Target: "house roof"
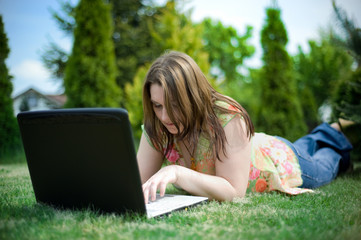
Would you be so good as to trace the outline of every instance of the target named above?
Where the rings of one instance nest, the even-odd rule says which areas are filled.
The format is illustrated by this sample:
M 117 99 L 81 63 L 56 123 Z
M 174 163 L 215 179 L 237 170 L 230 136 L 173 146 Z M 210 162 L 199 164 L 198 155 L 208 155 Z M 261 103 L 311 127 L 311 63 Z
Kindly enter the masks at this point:
M 66 95 L 65 94 L 55 95 L 48 95 L 44 94 L 39 91 L 34 89 L 35 88 L 29 88 L 29 89 L 19 94 L 13 98 L 13 100 L 17 100 L 17 99 L 22 97 L 31 93 L 35 94 L 46 99 L 52 103 L 58 106 L 58 107 L 62 107 L 65 103 L 67 99 Z
M 59 103 L 59 105 L 63 106 L 65 103 L 67 99 L 67 96 L 64 94 L 60 94 L 62 95 L 45 95 L 47 98 L 52 99 L 57 102 Z

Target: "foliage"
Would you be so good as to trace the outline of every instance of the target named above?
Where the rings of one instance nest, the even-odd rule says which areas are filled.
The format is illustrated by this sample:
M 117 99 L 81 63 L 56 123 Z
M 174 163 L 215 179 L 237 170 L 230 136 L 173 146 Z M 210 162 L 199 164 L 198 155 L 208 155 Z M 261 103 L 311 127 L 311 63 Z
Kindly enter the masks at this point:
M 337 19 L 337 21 L 340 25 L 340 28 L 343 33 L 344 39 L 343 37 L 339 37 L 335 35 L 333 40 L 339 45 L 343 46 L 346 50 L 347 49 L 354 58 L 357 63 L 358 68 L 360 68 L 361 66 L 361 32 L 360 28 L 356 26 L 353 20 L 348 17 L 345 11 L 337 6 L 335 0 L 332 1 L 333 4 L 333 8 Z
M 333 32 L 331 31 L 328 33 L 321 33 L 321 38 L 319 42 L 313 41 L 308 41 L 309 49 L 310 49 L 308 53 L 304 53 L 300 47 L 299 52 L 293 59 L 294 60 L 295 74 L 297 81 L 297 87 L 300 95 L 303 113 L 309 129 L 310 131 L 312 129 L 320 123 L 320 118 L 318 110 L 322 105 L 330 103 L 337 87 L 339 83 L 351 73 L 351 69 L 352 59 L 343 49 L 333 43 L 331 39 Z
M 355 125 L 345 129 L 346 135 L 354 146 L 351 156 L 354 159 L 360 159 L 361 153 L 361 111 L 361 33 L 360 28 L 356 26 L 354 22 L 348 17 L 345 11 L 344 11 L 336 5 L 335 1 L 333 1 L 333 6 L 337 22 L 336 22 L 342 35 L 333 35 L 333 40 L 335 44 L 341 46 L 353 57 L 355 64 L 355 69 L 349 76 L 345 77 L 339 85 L 333 100 L 333 114 L 334 118 L 344 118 L 355 122 Z
M 61 30 L 67 35 L 72 36 L 76 24 L 75 19 L 75 6 L 74 6 L 69 2 L 63 1 L 59 1 L 61 9 L 61 12 L 57 12 L 51 9 L 50 10 L 51 13 L 56 23 Z
M 67 61 L 69 56 L 68 55 L 64 49 L 63 49 L 55 43 L 51 42 L 45 49 L 44 52 L 41 57 L 43 62 L 45 66 L 51 73 L 53 78 L 57 80 L 63 80 L 64 78 L 64 74 Z
M 153 25 L 150 21 L 149 24 L 150 32 L 158 52 L 162 53 L 168 50 L 174 50 L 186 53 L 194 59 L 205 74 L 208 74 L 210 67 L 208 60 L 208 53 L 203 50 L 203 44 L 202 40 L 203 28 L 202 24 L 193 24 L 191 20 L 190 13 L 181 13 L 180 8 L 178 11 L 176 1 L 168 1 L 165 6 L 159 10 L 159 14 L 155 14 L 155 21 Z
M 261 101 L 262 101 L 261 97 L 262 93 L 261 82 L 262 84 L 261 71 L 263 69 L 259 69 L 249 68 L 249 76 L 247 77 L 245 82 L 240 82 L 228 84 L 228 91 L 226 92 L 231 92 L 233 88 L 234 93 L 232 97 L 242 104 L 250 115 L 253 122 L 256 126 L 257 119 L 257 115 L 262 107 Z M 256 131 L 260 131 L 257 128 Z
M 63 83 L 65 68 L 69 55 L 66 51 L 53 41 L 50 41 L 49 43 L 43 50 L 41 57 L 44 64 L 51 72 L 52 76 L 55 80 L 61 80 Z M 62 31 L 68 36 L 72 37 L 75 26 L 75 20 L 74 18 L 75 14 L 74 10 L 75 6 L 72 6 L 70 2 L 60 2 L 61 6 L 61 12 L 58 13 L 51 9 L 51 13 L 57 24 Z
M 291 60 L 285 48 L 288 40 L 286 30 L 280 16 L 280 10 L 276 8 L 266 8 L 267 18 L 261 33 L 261 42 L 263 50 L 263 59 L 264 65 L 261 71 L 260 76 L 261 80 L 260 84 L 261 90 L 261 104 L 256 123 L 257 131 L 264 131 L 269 134 L 278 135 L 294 140 L 306 133 L 306 127 L 303 118 L 301 106 L 298 97 L 292 70 Z
M 355 161 L 361 160 L 361 96 L 361 68 L 358 68 L 350 77 L 341 83 L 334 98 L 334 103 L 333 114 L 335 118 L 338 117 L 350 120 L 357 124 L 342 130 L 344 130 L 344 133 L 353 145 L 353 150 L 351 153 L 351 159 Z
M 338 103 L 337 107 L 335 110 L 337 115 L 341 117 L 346 118 L 355 122 L 361 124 L 361 68 L 358 68 L 347 81 L 343 82 L 339 88 L 335 98 L 335 102 Z
M 232 26 L 225 26 L 219 21 L 215 21 L 210 18 L 206 18 L 202 23 L 204 27 L 203 33 L 204 49 L 209 54 L 210 70 L 210 75 L 219 83 L 221 92 L 233 98 L 244 106 L 249 111 L 253 111 L 249 107 L 255 99 L 253 86 L 246 81 L 244 60 L 250 57 L 255 53 L 255 47 L 247 43 L 252 36 L 252 27 L 247 26 L 245 33 L 241 36 Z
M 357 167 L 353 173 L 338 177 L 335 181 L 328 185 L 318 189 L 312 194 L 304 194 L 296 196 L 288 196 L 277 192 L 260 194 L 247 194 L 243 199 L 236 199 L 232 202 L 219 203 L 215 201 L 184 211 L 174 212 L 169 216 L 157 219 L 147 219 L 136 216 L 122 216 L 114 214 L 100 214 L 87 210 L 78 211 L 72 210 L 60 210 L 41 204 L 37 205 L 26 164 L 14 164 L 10 165 L 0 165 L 0 239 L 125 239 L 249 239 L 295 239 L 360 239 L 361 229 L 361 196 L 359 192 L 361 185 L 361 166 Z M 179 193 L 174 187 L 170 187 L 166 189 L 168 193 Z
M 110 7 L 101 0 L 81 0 L 75 11 L 76 27 L 74 31 L 74 43 L 71 56 L 70 56 L 66 66 L 64 83 L 67 97 L 66 107 L 118 107 L 120 102 L 121 92 L 115 81 L 116 75 L 116 70 L 114 50 L 114 46 L 111 38 L 113 31 L 110 11 Z
M 13 102 L 11 96 L 13 90 L 13 86 L 11 80 L 12 77 L 10 76 L 9 71 L 6 65 L 5 61 L 9 54 L 10 50 L 8 46 L 8 39 L 5 32 L 2 16 L 0 14 L 0 159 L 12 155 L 21 150 L 21 146 L 20 137 L 18 126 L 16 120 L 14 116 L 13 107 Z
M 361 33 L 360 29 L 356 27 L 354 23 L 348 18 L 346 14 L 343 10 L 336 6 L 335 1 L 333 1 L 333 5 L 336 16 L 338 21 L 341 25 L 344 35 L 344 40 L 336 35 L 334 37 L 334 41 L 341 44 L 354 58 L 355 62 L 357 63 L 357 67 L 350 77 L 346 78 L 343 83 L 341 83 L 335 97 L 335 107 L 334 109 L 335 113 L 334 115 L 349 119 L 358 123 L 361 124 Z
M 240 72 L 243 65 L 244 59 L 251 57 L 254 54 L 255 50 L 254 46 L 249 45 L 248 41 L 252 36 L 252 27 L 247 26 L 246 33 L 242 36 L 237 33 L 236 29 L 230 26 L 226 27 L 219 21 L 214 21 L 207 17 L 203 22 L 204 28 L 203 38 L 205 43 L 204 50 L 209 53 L 209 61 L 211 64 L 211 68 L 216 70 L 211 73 L 213 77 L 219 80 L 224 80 L 228 82 L 238 81 L 242 81 L 243 79 L 242 73 Z
M 125 0 L 121 1 L 113 0 L 108 1 L 112 6 L 112 18 L 114 29 L 112 36 L 116 60 L 116 66 L 117 70 L 116 81 L 119 87 L 123 89 L 126 83 L 131 82 L 136 72 L 137 68 L 152 60 L 155 56 L 159 56 L 160 52 L 155 52 L 155 48 L 152 45 L 152 39 L 149 32 L 147 23 L 153 21 L 153 15 L 157 12 L 157 8 L 153 6 L 147 6 L 140 0 Z M 53 77 L 62 80 L 64 76 L 64 70 L 68 60 L 68 53 L 52 41 L 44 50 L 42 54 L 42 59 L 46 66 L 52 73 Z M 76 25 L 74 17 L 75 15 L 74 6 L 67 2 L 61 2 L 61 12 L 52 11 L 52 15 L 59 27 L 67 35 L 72 36 Z M 121 101 L 122 107 L 125 103 Z
M 135 141 L 139 142 L 142 132 L 141 126 L 143 123 L 143 116 L 142 97 L 143 83 L 146 76 L 147 72 L 150 67 L 150 64 L 148 64 L 139 68 L 134 78 L 133 83 L 127 83 L 125 86 L 125 107 L 129 112 L 129 118 L 132 125 L 133 130 L 133 134 L 135 138 Z M 137 146 L 139 145 L 135 144 Z
M 152 38 L 148 26 L 148 22 L 153 22 L 154 18 L 153 15 L 157 12 L 157 8 L 152 6 L 147 6 L 140 0 L 124 0 L 120 1 L 116 0 L 111 0 L 114 26 L 114 30 L 113 39 L 115 48 L 116 60 L 116 64 L 118 71 L 117 80 L 117 84 L 123 89 L 126 83 L 131 83 L 136 73 L 138 68 L 142 66 L 148 62 L 152 61 L 154 56 L 158 56 L 160 54 L 155 47 L 154 49 Z

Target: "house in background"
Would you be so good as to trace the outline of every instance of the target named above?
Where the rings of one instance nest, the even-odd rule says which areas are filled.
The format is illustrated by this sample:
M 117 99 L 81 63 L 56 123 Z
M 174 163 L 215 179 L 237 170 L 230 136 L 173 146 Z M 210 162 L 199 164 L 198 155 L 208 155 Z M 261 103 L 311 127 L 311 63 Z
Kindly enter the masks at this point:
M 44 110 L 57 109 L 62 108 L 66 101 L 66 97 L 64 94 L 58 95 L 47 95 L 43 94 L 36 90 L 32 88 L 29 88 L 29 89 L 13 98 L 13 105 L 15 117 L 19 112 L 25 111 L 40 110 Z

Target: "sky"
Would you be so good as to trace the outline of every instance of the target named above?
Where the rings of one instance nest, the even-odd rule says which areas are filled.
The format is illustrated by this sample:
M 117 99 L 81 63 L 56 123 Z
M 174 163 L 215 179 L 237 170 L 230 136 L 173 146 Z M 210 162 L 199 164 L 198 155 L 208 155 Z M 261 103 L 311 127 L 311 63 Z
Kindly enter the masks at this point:
M 62 93 L 61 84 L 53 79 L 50 73 L 44 66 L 41 60 L 41 54 L 49 43 L 53 41 L 70 53 L 72 46 L 72 39 L 59 29 L 51 15 L 50 8 L 58 12 L 60 8 L 59 0 L 0 0 L 0 13 L 3 19 L 5 31 L 10 49 L 10 53 L 6 63 L 10 73 L 13 77 L 13 97 L 32 87 L 45 94 L 57 94 Z M 253 67 L 260 67 L 262 54 L 260 42 L 260 32 L 265 21 L 265 8 L 271 5 L 274 0 L 185 0 L 183 9 L 192 9 L 192 21 L 199 22 L 206 17 L 222 21 L 223 25 L 234 27 L 240 34 L 245 34 L 247 24 L 253 27 L 253 36 L 250 43 L 256 47 L 256 52 L 253 57 L 245 62 L 246 66 Z M 331 25 L 335 27 L 336 23 L 333 13 L 332 0 L 278 0 L 277 4 L 281 10 L 281 16 L 287 31 L 289 40 L 287 49 L 291 55 L 297 53 L 300 45 L 304 51 L 308 51 L 308 40 L 317 39 L 321 28 L 326 28 Z M 361 0 L 336 0 L 337 4 L 347 12 L 348 16 L 353 18 L 357 26 L 361 26 Z M 156 0 L 159 4 L 163 4 L 166 0 Z M 70 0 L 75 5 L 79 0 Z

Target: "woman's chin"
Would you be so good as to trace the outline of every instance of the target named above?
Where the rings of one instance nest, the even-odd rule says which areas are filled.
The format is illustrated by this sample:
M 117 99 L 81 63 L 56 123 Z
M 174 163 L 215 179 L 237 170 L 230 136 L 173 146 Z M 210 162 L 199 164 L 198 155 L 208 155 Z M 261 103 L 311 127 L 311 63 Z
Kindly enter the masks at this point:
M 174 135 L 176 135 L 178 133 L 177 129 L 169 128 L 167 128 L 170 133 Z
M 175 125 L 170 125 L 172 126 L 166 125 L 165 126 L 170 133 L 174 135 L 176 135 L 178 132 L 177 127 L 176 129 Z

